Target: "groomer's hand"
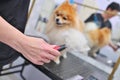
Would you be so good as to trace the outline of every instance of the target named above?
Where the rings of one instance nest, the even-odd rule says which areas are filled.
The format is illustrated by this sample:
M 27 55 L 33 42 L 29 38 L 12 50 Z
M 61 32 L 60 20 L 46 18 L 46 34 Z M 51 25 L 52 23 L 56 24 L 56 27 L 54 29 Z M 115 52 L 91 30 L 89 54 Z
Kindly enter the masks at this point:
M 109 44 L 109 46 L 115 51 L 119 50 L 118 49 L 118 46 L 114 45 L 111 41 Z
M 53 60 L 60 55 L 60 52 L 56 51 L 58 50 L 53 49 L 55 46 L 49 44 L 44 41 L 43 39 L 30 37 L 25 35 L 15 28 L 0 16 L 0 42 L 2 42 L 8 45 L 22 54 L 22 55 L 35 64 L 39 65 L 43 65 L 44 63 L 48 63 L 52 60 Z
M 54 59 L 57 58 L 59 55 L 60 57 L 60 52 L 56 51 L 58 50 L 52 49 L 56 46 L 55 45 L 51 45 L 45 42 L 43 39 L 30 37 L 26 36 L 26 40 L 22 42 L 20 47 L 19 45 L 19 49 L 22 49 L 20 50 L 19 50 L 23 55 L 25 57 L 33 63 L 39 65 L 43 65 L 44 63 L 48 63 L 52 60 L 56 60 Z
M 112 47 L 114 51 L 117 51 L 118 50 L 118 46 L 114 46 Z

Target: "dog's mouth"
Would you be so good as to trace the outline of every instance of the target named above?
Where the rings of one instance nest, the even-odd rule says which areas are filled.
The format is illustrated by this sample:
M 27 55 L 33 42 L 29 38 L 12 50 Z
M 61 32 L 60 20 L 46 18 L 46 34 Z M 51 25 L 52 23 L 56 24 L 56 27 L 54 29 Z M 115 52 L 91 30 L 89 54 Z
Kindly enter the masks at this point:
M 55 21 L 58 26 L 62 26 L 64 23 L 61 22 L 60 19 L 56 18 Z
M 56 23 L 58 26 L 62 26 L 64 24 L 62 23 L 56 22 Z

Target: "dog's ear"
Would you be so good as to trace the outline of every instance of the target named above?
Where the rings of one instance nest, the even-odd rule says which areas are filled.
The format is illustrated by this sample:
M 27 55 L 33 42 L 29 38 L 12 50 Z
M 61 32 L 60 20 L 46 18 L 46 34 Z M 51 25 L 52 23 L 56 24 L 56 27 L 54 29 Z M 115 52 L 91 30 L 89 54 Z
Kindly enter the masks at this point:
M 67 2 L 69 2 L 69 0 L 64 0 Z
M 78 5 L 76 4 L 72 4 L 73 7 L 76 11 L 78 7 Z
M 69 4 L 69 0 L 65 0 L 65 4 Z
M 77 10 L 78 5 L 74 3 L 72 4 L 70 4 L 69 0 L 65 0 L 64 4 L 68 5 L 72 5 L 75 10 Z
M 72 5 L 76 10 L 78 6 L 77 4 L 72 4 Z
M 71 5 L 76 9 L 77 9 L 78 5 L 74 3 L 72 4 Z M 67 4 L 70 4 L 69 0 L 65 0 Z

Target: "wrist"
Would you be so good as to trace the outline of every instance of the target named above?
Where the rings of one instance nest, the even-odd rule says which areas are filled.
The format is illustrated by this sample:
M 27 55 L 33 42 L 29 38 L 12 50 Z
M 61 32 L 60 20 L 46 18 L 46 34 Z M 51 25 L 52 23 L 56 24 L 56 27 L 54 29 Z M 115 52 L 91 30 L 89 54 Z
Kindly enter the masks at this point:
M 27 36 L 23 34 L 22 34 L 18 37 L 14 37 L 16 38 L 12 40 L 11 43 L 12 43 L 11 46 L 12 47 L 19 52 L 21 52 L 22 47 L 25 47 L 22 45 L 24 45 L 30 41 L 27 40 Z
M 4 40 L 3 42 L 5 43 L 17 51 L 21 53 L 21 50 L 23 46 L 26 42 L 24 41 L 27 41 L 26 35 L 25 35 L 21 33 L 19 34 L 13 35 L 13 37 L 10 37 L 9 40 Z

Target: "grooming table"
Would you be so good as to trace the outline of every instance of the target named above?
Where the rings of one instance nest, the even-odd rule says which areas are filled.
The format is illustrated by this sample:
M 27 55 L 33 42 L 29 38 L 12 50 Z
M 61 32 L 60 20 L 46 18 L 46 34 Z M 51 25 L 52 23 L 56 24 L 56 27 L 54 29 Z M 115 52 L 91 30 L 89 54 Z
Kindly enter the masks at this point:
M 53 62 L 52 62 L 48 64 L 46 64 L 43 66 L 34 65 L 33 63 L 33 67 L 34 66 L 39 70 L 41 71 L 46 75 L 53 80 L 71 80 L 70 78 L 74 77 L 75 76 L 81 76 L 85 78 L 83 80 L 108 80 L 108 76 L 110 76 L 105 72 L 86 62 L 81 59 L 77 57 L 72 54 L 69 54 L 67 58 L 68 59 L 65 59 L 61 58 L 61 63 L 58 65 Z M 74 80 L 80 80 L 82 79 L 71 79 Z
M 75 76 L 79 77 L 83 77 L 84 78 L 83 80 L 108 80 L 108 78 L 109 74 L 103 71 L 89 63 L 81 59 L 70 53 L 69 52 L 67 59 L 63 59 L 61 56 L 61 63 L 59 65 L 53 62 L 52 62 L 48 64 L 46 64 L 42 66 L 37 65 L 30 63 L 39 70 L 43 72 L 46 75 L 53 80 L 80 80 L 82 79 L 77 78 L 79 79 L 74 79 L 77 77 Z M 33 32 L 35 33 L 33 33 L 28 36 L 38 37 L 36 38 L 41 38 L 41 37 L 46 40 L 45 35 L 41 35 L 43 36 L 36 34 L 38 33 Z M 75 78 L 73 78 L 74 76 Z

